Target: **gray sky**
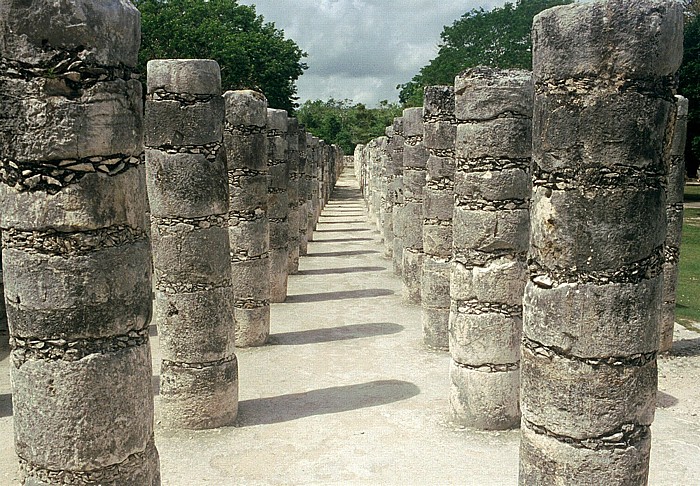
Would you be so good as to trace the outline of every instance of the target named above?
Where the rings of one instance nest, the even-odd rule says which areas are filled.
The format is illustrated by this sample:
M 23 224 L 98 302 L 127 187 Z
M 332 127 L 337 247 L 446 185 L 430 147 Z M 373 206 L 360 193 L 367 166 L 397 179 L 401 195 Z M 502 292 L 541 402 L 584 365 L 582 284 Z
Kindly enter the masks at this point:
M 488 10 L 495 6 L 504 4 L 505 0 L 239 0 L 239 4 L 256 5 L 256 12 L 285 32 L 285 36 L 294 40 L 309 55 L 305 60 L 309 67 L 297 82 L 300 103 L 310 99 L 348 99 L 374 106 L 381 100 L 398 101 L 396 85 L 407 82 L 426 64 L 436 56 L 441 33 L 445 25 L 450 25 L 465 13 L 473 8 L 483 7 Z

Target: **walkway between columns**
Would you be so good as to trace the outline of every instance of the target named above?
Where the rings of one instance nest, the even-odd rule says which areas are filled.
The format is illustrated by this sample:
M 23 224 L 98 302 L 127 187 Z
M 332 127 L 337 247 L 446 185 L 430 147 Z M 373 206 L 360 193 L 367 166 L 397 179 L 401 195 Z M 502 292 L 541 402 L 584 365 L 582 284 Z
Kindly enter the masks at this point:
M 420 307 L 402 304 L 400 279 L 393 274 L 390 261 L 382 257 L 383 249 L 377 230 L 367 223 L 365 209 L 357 185 L 348 169 L 340 180 L 322 216 L 307 256 L 301 259 L 299 275 L 290 276 L 288 302 L 272 306 L 272 342 L 266 347 L 237 350 L 240 372 L 240 412 L 237 426 L 207 431 L 166 431 L 156 426 L 156 440 L 160 454 L 163 486 L 298 485 L 439 485 L 508 486 L 517 484 L 519 430 L 489 434 L 456 429 L 446 423 L 449 355 L 426 350 L 422 344 Z M 653 436 L 650 484 L 657 486 L 694 484 L 700 475 L 697 453 L 700 448 L 700 388 L 696 385 L 700 370 L 700 335 L 677 327 L 676 352 L 659 360 L 659 392 Z M 0 484 L 17 484 L 17 460 L 13 449 L 10 387 L 7 371 L 0 371 Z M 155 375 L 159 372 L 158 338 L 152 340 Z M 0 370 L 9 369 L 8 354 L 1 353 Z M 160 402 L 156 396 L 156 417 Z

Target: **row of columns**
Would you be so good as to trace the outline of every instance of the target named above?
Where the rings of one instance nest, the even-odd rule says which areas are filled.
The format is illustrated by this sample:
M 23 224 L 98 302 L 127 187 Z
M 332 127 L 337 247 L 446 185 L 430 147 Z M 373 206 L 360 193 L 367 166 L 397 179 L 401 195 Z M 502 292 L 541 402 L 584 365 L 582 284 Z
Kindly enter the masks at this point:
M 520 484 L 645 484 L 656 390 L 656 356 L 671 349 L 682 214 L 684 140 L 687 120 L 687 100 L 674 95 L 674 76 L 682 54 L 682 8 L 670 1 L 636 1 L 633 9 L 624 0 L 611 0 L 553 8 L 534 18 L 534 72 L 473 68 L 458 75 L 453 86 L 426 87 L 423 108 L 406 109 L 400 119 L 405 137 L 401 211 L 391 221 L 394 239 L 402 238 L 402 273 L 407 303 L 421 303 L 425 346 L 449 350 L 451 358 L 449 403 L 453 423 L 485 430 L 522 426 Z M 370 220 L 383 219 L 377 201 L 390 200 L 390 187 L 376 180 L 393 172 L 393 162 L 386 152 L 396 131 L 396 122 L 387 134 L 355 149 L 355 174 L 361 184 Z M 410 241 L 409 203 L 421 204 L 423 225 L 420 241 Z M 423 132 L 410 128 L 421 110 Z
M 23 484 L 160 484 L 159 461 L 154 439 L 154 397 L 149 339 L 151 316 L 157 327 L 161 352 L 158 419 L 166 427 L 198 429 L 233 424 L 238 410 L 238 367 L 234 346 L 261 346 L 269 336 L 269 306 L 274 288 L 278 300 L 286 299 L 286 274 L 298 272 L 298 263 L 344 163 L 340 150 L 306 133 L 297 120 L 278 110 L 269 110 L 264 95 L 250 91 L 222 92 L 219 66 L 212 60 L 165 60 L 149 62 L 144 120 L 142 86 L 135 71 L 139 45 L 140 15 L 128 1 L 68 2 L 49 12 L 17 1 L 2 14 L 0 56 L 0 188 L 4 305 L 0 334 L 9 333 L 16 452 Z

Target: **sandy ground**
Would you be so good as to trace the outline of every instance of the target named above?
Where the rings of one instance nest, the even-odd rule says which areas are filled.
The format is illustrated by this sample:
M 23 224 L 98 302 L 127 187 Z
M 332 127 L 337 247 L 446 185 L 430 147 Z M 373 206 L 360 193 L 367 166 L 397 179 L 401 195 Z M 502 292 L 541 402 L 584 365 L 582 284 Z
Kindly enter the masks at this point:
M 162 482 L 165 486 L 321 484 L 446 485 L 516 485 L 517 481 L 519 431 L 487 433 L 459 429 L 447 423 L 448 354 L 426 350 L 421 343 L 420 307 L 402 304 L 400 279 L 391 272 L 391 262 L 384 258 L 378 233 L 368 224 L 357 186 L 347 173 L 339 183 L 333 200 L 326 206 L 307 257 L 302 257 L 299 274 L 290 277 L 288 302 L 272 305 L 272 343 L 262 348 L 237 350 L 240 364 L 240 415 L 236 425 L 212 431 L 167 431 L 156 425 L 156 439 L 161 459 Z M 650 484 L 671 486 L 700 484 L 700 334 L 676 326 L 674 353 L 659 360 L 659 389 L 657 413 L 654 425 Z M 10 387 L 6 372 L 0 375 L 0 485 L 17 484 L 17 461 L 13 451 Z M 158 338 L 153 340 L 154 374 L 158 374 Z M 0 367 L 8 368 L 6 353 Z

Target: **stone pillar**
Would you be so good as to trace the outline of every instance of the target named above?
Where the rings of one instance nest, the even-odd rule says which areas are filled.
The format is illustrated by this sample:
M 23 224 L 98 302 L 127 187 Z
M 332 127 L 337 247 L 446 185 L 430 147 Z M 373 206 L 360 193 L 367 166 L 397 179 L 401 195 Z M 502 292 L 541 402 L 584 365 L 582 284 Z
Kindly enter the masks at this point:
M 404 298 L 407 303 L 420 303 L 421 279 L 423 260 L 423 192 L 426 181 L 426 165 L 429 153 L 423 142 L 423 108 L 408 108 L 403 111 L 404 145 L 402 171 L 404 207 L 402 214 L 403 241 L 402 270 Z
M 299 130 L 299 123 L 297 118 L 288 118 L 287 145 L 288 147 L 287 158 L 289 174 L 288 183 L 288 198 L 289 202 L 288 217 L 289 236 L 288 241 L 288 274 L 297 274 L 299 269 L 300 245 L 300 237 L 299 233 L 300 221 L 300 208 L 299 193 L 300 179 Z
M 392 224 L 391 231 L 393 235 L 392 258 L 393 270 L 396 275 L 402 275 L 404 236 L 405 229 L 403 212 L 404 208 L 403 179 L 403 155 L 405 138 L 404 135 L 404 119 L 401 117 L 395 117 L 393 123 L 393 137 L 390 155 L 391 159 L 391 171 L 393 176 L 393 180 L 390 185 L 390 189 L 392 209 Z
M 672 350 L 674 325 L 675 319 L 676 293 L 678 278 L 680 249 L 683 218 L 683 201 L 685 181 L 685 163 L 684 154 L 686 142 L 688 114 L 688 100 L 681 96 L 676 96 L 676 110 L 672 119 L 670 143 L 667 149 L 667 163 L 668 177 L 666 187 L 666 198 L 667 232 L 664 249 L 664 264 L 663 269 L 664 277 L 659 352 L 666 352 Z
M 613 0 L 568 5 L 547 10 L 535 17 L 533 28 L 533 57 L 535 92 L 533 128 L 533 181 L 529 261 L 530 277 L 525 290 L 521 368 L 522 434 L 520 460 L 520 485 L 551 484 L 639 485 L 647 483 L 651 439 L 650 430 L 656 404 L 657 358 L 663 274 L 663 246 L 666 233 L 664 144 L 668 120 L 675 107 L 673 101 L 674 75 L 682 59 L 682 6 L 678 2 Z
M 8 325 L 6 308 L 4 296 L 4 288 L 2 268 L 2 263 L 1 252 L 0 254 L 0 349 L 5 350 L 9 349 L 9 329 Z M 0 96 L 2 96 L 1 92 Z
M 270 302 L 278 303 L 286 301 L 287 292 L 289 241 L 289 224 L 288 215 L 289 209 L 288 186 L 287 141 L 288 117 L 286 111 L 268 108 L 267 117 L 268 163 L 268 202 L 270 277 Z
M 315 229 L 315 225 L 314 216 L 316 211 L 316 207 L 318 203 L 317 199 L 318 181 L 317 173 L 318 159 L 318 139 L 309 133 L 307 133 L 307 159 L 306 174 L 309 185 L 307 193 L 307 229 L 306 227 L 307 242 L 313 241 L 313 233 Z
M 519 372 L 523 293 L 528 274 L 526 259 L 528 247 L 532 109 L 533 90 L 531 72 L 517 70 L 502 70 L 480 67 L 462 72 L 455 80 L 455 115 L 457 120 L 455 190 L 453 221 L 453 261 L 450 292 L 451 298 L 449 330 L 451 361 L 450 374 L 451 380 L 450 403 L 453 423 L 479 429 L 494 430 L 511 428 L 519 425 Z
M 267 176 L 267 138 L 266 133 L 267 101 L 262 93 L 246 90 L 228 91 L 224 94 L 225 106 L 225 119 L 224 142 L 227 156 L 229 195 L 229 232 L 233 295 L 233 309 L 236 329 L 235 342 L 238 347 L 260 346 L 266 343 L 270 332 L 270 275 Z
M 393 155 L 394 145 L 394 130 L 393 125 L 385 128 L 386 139 L 385 152 L 382 160 L 381 185 L 381 198 L 380 213 L 379 217 L 381 224 L 380 230 L 384 247 L 384 256 L 391 259 L 393 252 L 393 240 L 394 238 L 393 227 L 394 179 L 395 178 L 394 171 Z
M 131 3 L 117 0 L 59 2 L 4 0 L 0 3 L 0 190 L 3 273 L 11 349 L 10 362 L 16 454 L 20 464 L 20 483 L 29 485 L 70 484 L 112 484 L 159 485 L 158 455 L 153 439 L 153 401 L 149 324 L 151 316 L 151 276 L 150 247 L 147 233 L 145 171 L 141 158 L 143 147 L 142 89 L 134 73 L 139 45 L 139 13 Z
M 450 280 L 452 245 L 452 224 L 454 176 L 454 148 L 456 129 L 454 114 L 454 88 L 450 86 L 430 86 L 425 88 L 424 103 L 424 144 L 430 153 L 427 163 L 427 180 L 423 195 L 423 243 L 424 257 L 422 270 L 421 289 L 422 318 L 424 342 L 430 348 L 447 350 L 449 345 L 448 328 L 450 309 Z
M 219 66 L 213 60 L 151 60 L 147 65 L 146 134 L 146 157 L 147 183 L 151 212 L 151 228 L 155 287 L 154 316 L 158 329 L 161 350 L 160 419 L 164 426 L 201 429 L 231 425 L 236 418 L 238 406 L 238 384 L 237 361 L 234 350 L 235 330 L 232 305 L 232 285 L 228 228 L 228 189 L 223 132 L 224 107 Z
M 308 252 L 308 237 L 307 233 L 309 213 L 308 204 L 311 181 L 311 177 L 309 170 L 310 164 L 308 155 L 307 134 L 303 126 L 299 129 L 298 138 L 299 160 L 299 254 L 304 257 Z

